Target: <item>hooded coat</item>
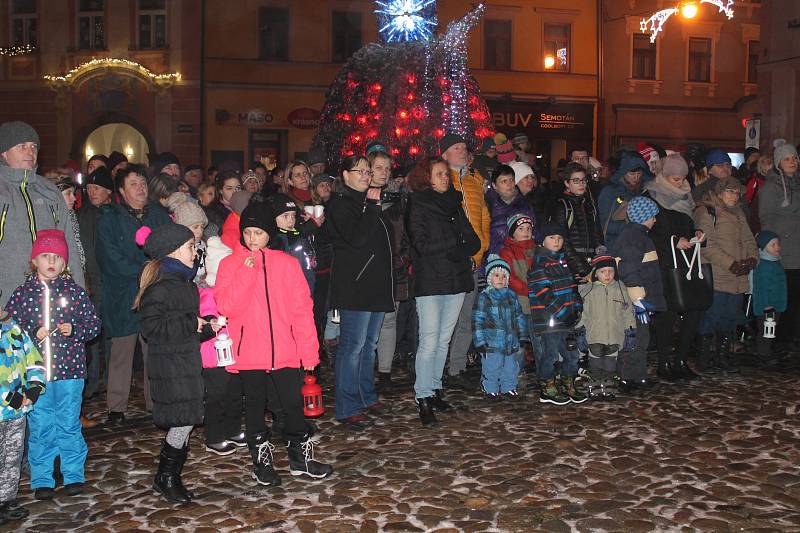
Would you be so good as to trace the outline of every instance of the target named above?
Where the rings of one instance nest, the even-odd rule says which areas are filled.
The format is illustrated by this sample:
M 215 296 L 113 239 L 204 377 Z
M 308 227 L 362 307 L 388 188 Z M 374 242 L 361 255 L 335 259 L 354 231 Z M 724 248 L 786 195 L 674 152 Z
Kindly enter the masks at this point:
M 786 176 L 780 171 L 773 167 L 766 175 L 764 184 L 758 196 L 759 215 L 762 229 L 776 232 L 781 240 L 781 256 L 785 270 L 800 269 L 800 171 L 792 177 Z
M 647 164 L 638 153 L 626 151 L 622 153 L 619 167 L 615 173 L 611 176 L 609 184 L 604 187 L 598 198 L 598 209 L 599 223 L 605 238 L 605 245 L 612 250 L 614 242 L 622 231 L 626 222 L 624 217 L 619 220 L 615 220 L 615 215 L 621 210 L 624 214 L 628 201 L 632 198 L 641 194 L 645 183 L 653 179 L 654 175 L 650 172 Z M 624 181 L 625 174 L 641 168 L 642 172 L 641 180 L 635 191 L 631 191 Z
M 509 283 L 509 287 L 516 293 L 525 314 L 530 314 L 530 308 L 528 294 L 527 275 L 533 264 L 533 259 L 536 247 L 534 240 L 520 241 L 515 241 L 512 237 L 507 237 L 504 245 L 499 254 L 500 258 L 504 260 L 511 268 Z
M 486 193 L 485 198 L 487 204 L 491 215 L 490 230 L 490 241 L 487 254 L 498 254 L 509 234 L 509 229 L 507 223 L 509 217 L 516 214 L 524 214 L 532 219 L 534 232 L 538 227 L 537 220 L 529 204 L 524 197 L 515 188 L 515 196 L 510 203 L 505 202 L 494 189 L 490 188 Z

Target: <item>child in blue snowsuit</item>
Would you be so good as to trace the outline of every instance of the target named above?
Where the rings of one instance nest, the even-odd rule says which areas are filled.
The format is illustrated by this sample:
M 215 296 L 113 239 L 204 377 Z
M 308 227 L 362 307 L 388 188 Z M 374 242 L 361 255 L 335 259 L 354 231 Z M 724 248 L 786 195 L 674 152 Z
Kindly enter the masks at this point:
M 768 316 L 777 324 L 781 314 L 787 310 L 787 284 L 786 275 L 781 260 L 781 244 L 779 236 L 774 232 L 767 230 L 762 230 L 756 237 L 760 261 L 754 270 L 750 273 L 753 299 L 753 312 L 757 319 L 757 352 L 761 362 L 765 364 L 772 356 L 772 344 L 773 338 L 764 338 L 764 323 Z
M 496 255 L 492 254 L 487 258 L 487 287 L 478 295 L 475 309 L 473 313 L 473 338 L 476 349 L 482 353 L 482 387 L 489 399 L 498 399 L 502 396 L 510 400 L 515 400 L 519 397 L 516 388 L 520 365 L 517 355 L 521 349 L 523 342 L 529 342 L 527 320 L 515 292 L 509 288 L 510 266 Z
M 85 344 L 99 334 L 101 323 L 87 293 L 64 271 L 69 255 L 63 230 L 39 230 L 30 257 L 33 269 L 32 274 L 25 283 L 16 289 L 7 303 L 6 309 L 24 330 L 36 340 L 45 363 L 47 394 L 42 396 L 28 418 L 30 433 L 28 442 L 31 483 L 36 499 L 51 499 L 54 495 L 53 463 L 56 456 L 61 457 L 61 469 L 64 479 L 64 493 L 70 496 L 81 494 L 85 482 L 84 469 L 87 447 L 82 435 L 79 417 L 86 371 Z

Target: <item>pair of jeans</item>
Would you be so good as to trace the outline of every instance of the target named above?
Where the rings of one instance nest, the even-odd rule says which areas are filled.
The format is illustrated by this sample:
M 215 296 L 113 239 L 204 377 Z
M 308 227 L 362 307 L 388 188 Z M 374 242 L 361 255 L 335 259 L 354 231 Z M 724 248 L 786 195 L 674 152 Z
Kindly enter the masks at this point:
M 576 349 L 568 350 L 567 341 L 567 337 L 575 334 L 567 331 L 559 331 L 546 333 L 540 335 L 540 350 L 535 350 L 535 354 L 537 373 L 537 379 L 546 381 L 555 378 L 555 365 L 560 359 L 562 360 L 560 373 L 563 377 L 574 378 L 578 375 L 578 363 L 580 356 L 580 352 Z
M 520 367 L 519 358 L 519 352 L 511 355 L 506 355 L 495 353 L 488 353 L 482 356 L 482 384 L 483 390 L 487 393 L 505 393 L 517 389 L 517 379 Z
M 433 396 L 435 390 L 442 390 L 442 376 L 447 358 L 448 349 L 465 297 L 465 293 L 445 295 L 421 296 L 416 298 L 416 303 L 419 320 L 419 339 L 415 362 L 416 379 L 414 387 L 416 398 L 425 398 Z
M 340 337 L 335 360 L 335 418 L 342 420 L 360 413 L 369 406 L 378 402 L 374 381 L 374 372 L 377 342 L 384 317 L 384 312 L 359 311 L 340 309 Z
M 464 293 L 462 304 L 457 317 L 457 322 L 452 337 L 452 343 L 450 351 L 450 361 L 448 372 L 450 376 L 455 376 L 466 370 L 468 352 L 472 343 L 473 338 L 472 325 L 472 316 L 478 290 L 478 285 L 481 278 L 485 277 L 482 269 L 478 269 L 473 274 L 474 289 L 468 293 Z
M 61 468 L 65 485 L 85 481 L 84 466 L 88 448 L 82 434 L 82 428 L 79 420 L 84 384 L 84 379 L 67 379 L 48 382 L 45 393 L 40 396 L 33 410 L 28 413 L 28 424 L 30 433 L 28 441 L 28 459 L 31 470 L 31 488 L 54 488 L 53 467 L 55 457 L 60 456 Z

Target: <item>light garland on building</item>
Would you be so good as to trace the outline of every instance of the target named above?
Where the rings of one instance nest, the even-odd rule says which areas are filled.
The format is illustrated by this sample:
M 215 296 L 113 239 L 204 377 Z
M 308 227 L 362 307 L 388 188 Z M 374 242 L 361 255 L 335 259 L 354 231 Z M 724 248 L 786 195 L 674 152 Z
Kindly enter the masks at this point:
M 68 84 L 85 72 L 101 67 L 113 67 L 124 68 L 135 71 L 143 77 L 148 79 L 157 84 L 170 83 L 181 80 L 181 73 L 155 74 L 144 66 L 136 62 L 125 59 L 113 58 L 96 58 L 81 64 L 75 67 L 62 76 L 57 76 L 45 75 L 44 79 L 53 83 L 60 84 Z
M 735 0 L 698 0 L 688 0 L 681 3 L 676 7 L 664 9 L 657 12 L 646 19 L 643 18 L 640 23 L 640 30 L 644 33 L 650 33 L 650 42 L 654 43 L 665 24 L 672 15 L 681 12 L 687 18 L 693 18 L 697 13 L 698 4 L 711 4 L 718 8 L 720 13 L 724 13 L 728 19 L 734 18 L 734 12 L 733 8 Z
M 12 57 L 30 54 L 36 51 L 36 47 L 29 44 L 24 45 L 18 45 L 7 47 L 0 47 L 0 56 L 7 57 Z

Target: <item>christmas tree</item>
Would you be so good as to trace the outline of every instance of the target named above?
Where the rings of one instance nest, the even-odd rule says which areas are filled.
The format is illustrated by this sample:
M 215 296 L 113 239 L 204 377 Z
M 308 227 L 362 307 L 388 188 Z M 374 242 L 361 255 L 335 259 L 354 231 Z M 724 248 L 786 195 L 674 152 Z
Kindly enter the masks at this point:
M 326 154 L 329 168 L 337 169 L 343 157 L 362 153 L 370 141 L 377 140 L 386 145 L 397 164 L 403 166 L 411 164 L 423 154 L 439 154 L 438 141 L 447 133 L 462 134 L 474 148 L 493 133 L 490 114 L 474 78 L 470 76 L 466 64 L 468 33 L 477 23 L 484 10 L 482 3 L 462 18 L 450 23 L 442 36 L 434 37 L 431 30 L 436 25 L 435 0 L 393 0 L 376 3 L 380 31 L 385 44 L 372 43 L 357 51 L 343 67 L 327 92 L 320 128 L 313 142 L 313 148 Z

